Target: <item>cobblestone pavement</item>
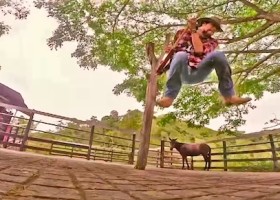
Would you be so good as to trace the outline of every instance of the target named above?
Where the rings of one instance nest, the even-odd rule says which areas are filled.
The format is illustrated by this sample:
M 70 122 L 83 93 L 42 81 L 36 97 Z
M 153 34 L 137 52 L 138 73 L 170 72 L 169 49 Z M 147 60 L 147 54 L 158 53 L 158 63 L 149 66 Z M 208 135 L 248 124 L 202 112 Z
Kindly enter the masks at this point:
M 174 170 L 149 167 L 144 171 L 134 169 L 133 166 L 91 161 L 80 159 L 50 157 L 33 154 L 0 149 L 0 200 L 53 200 L 55 199 L 68 200 L 158 200 L 166 199 L 175 200 L 179 199 L 202 200 L 216 199 L 217 200 L 240 200 L 255 199 L 280 200 L 280 173 L 243 173 L 229 172 Z

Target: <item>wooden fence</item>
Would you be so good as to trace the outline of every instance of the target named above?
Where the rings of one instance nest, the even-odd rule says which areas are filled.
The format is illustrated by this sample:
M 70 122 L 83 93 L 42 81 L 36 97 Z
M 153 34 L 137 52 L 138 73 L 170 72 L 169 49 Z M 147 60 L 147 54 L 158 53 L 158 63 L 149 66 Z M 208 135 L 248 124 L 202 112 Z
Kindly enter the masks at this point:
M 265 131 L 260 134 L 254 135 L 247 134 L 241 137 L 227 138 L 229 139 L 211 141 L 207 142 L 212 148 L 211 156 L 212 160 L 212 164 L 211 169 L 223 170 L 226 171 L 230 170 L 237 171 L 279 171 L 280 169 L 278 162 L 280 159 L 280 131 L 279 129 L 271 131 Z M 161 147 L 160 166 L 166 168 L 182 168 L 182 159 L 176 149 L 172 151 L 169 150 L 169 141 L 162 140 Z M 203 169 L 204 165 L 204 161 L 201 155 L 197 157 L 193 157 L 193 162 L 189 164 L 193 164 L 195 169 Z M 188 161 L 192 160 L 190 157 Z
M 20 124 L 0 122 L 0 141 L 4 148 L 12 148 L 21 151 L 29 151 L 51 155 L 85 158 L 89 160 L 101 160 L 113 162 L 122 162 L 132 164 L 134 163 L 135 154 L 136 135 L 135 133 L 112 128 L 110 129 L 104 125 L 96 122 L 79 120 L 75 119 L 34 110 L 26 109 L 1 103 L 0 106 L 10 109 L 14 109 L 22 113 L 22 117 L 12 116 L 12 120 L 23 121 L 27 123 Z M 36 124 L 47 126 L 49 128 L 43 130 L 36 127 Z M 45 117 L 46 121 L 44 121 L 35 118 Z M 1 113 L 2 117 L 6 115 L 5 113 Z M 57 122 L 49 122 L 48 120 Z M 113 130 L 115 134 L 111 134 Z M 62 121 L 63 119 L 63 123 L 58 123 Z
M 111 128 L 97 122 L 91 121 L 84 121 L 34 110 L 19 108 L 15 106 L 0 103 L 0 106 L 17 110 L 24 113 L 24 117 L 12 117 L 27 123 L 23 124 L 17 124 L 0 122 L 5 128 L 0 133 L 0 141 L 5 148 L 13 148 L 20 151 L 31 151 L 44 154 L 84 158 L 90 160 L 102 160 L 112 162 L 120 162 L 134 164 L 138 151 L 139 142 L 136 137 L 136 132 L 134 131 Z M 229 171 L 227 170 L 274 171 L 279 171 L 278 159 L 280 161 L 280 130 L 276 129 L 277 130 L 259 132 L 250 134 L 245 134 L 240 137 L 225 138 L 224 140 L 218 140 L 206 142 L 211 146 L 212 165 L 210 169 Z M 160 144 L 150 144 L 150 148 L 147 161 L 149 165 L 165 168 L 181 168 L 182 164 L 181 157 L 176 150 L 169 151 L 169 141 L 162 140 Z M 193 158 L 193 164 L 195 169 L 202 169 L 204 165 L 203 157 L 199 156 Z M 40 116 L 44 116 L 57 121 L 64 121 L 64 124 L 35 119 Z M 52 127 L 51 130 L 41 130 L 33 124 L 38 124 Z M 111 134 L 113 130 L 114 134 Z

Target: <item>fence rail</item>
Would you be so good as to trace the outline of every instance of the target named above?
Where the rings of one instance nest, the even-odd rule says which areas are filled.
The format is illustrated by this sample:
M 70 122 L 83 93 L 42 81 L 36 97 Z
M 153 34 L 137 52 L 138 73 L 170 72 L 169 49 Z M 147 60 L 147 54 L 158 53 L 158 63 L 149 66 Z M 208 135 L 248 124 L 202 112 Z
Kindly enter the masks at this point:
M 31 151 L 51 155 L 64 156 L 84 158 L 90 160 L 101 160 L 113 162 L 123 162 L 133 164 L 135 151 L 136 135 L 126 131 L 122 132 L 122 129 L 111 129 L 118 135 L 111 135 L 107 133 L 108 127 L 98 123 L 94 123 L 61 116 L 48 113 L 21 108 L 14 106 L 0 103 L 0 106 L 21 112 L 21 117 L 5 113 L 0 113 L 0 116 L 4 117 L 8 116 L 9 118 L 8 123 L 4 120 L 0 120 L 0 141 L 5 149 L 11 147 L 20 151 Z M 42 121 L 37 118 L 47 118 Z M 14 121 L 19 121 L 22 123 L 14 123 Z M 38 128 L 37 124 L 43 128 Z
M 229 141 L 223 140 L 211 142 L 208 142 L 214 152 L 211 153 L 212 161 L 212 165 L 211 169 L 221 169 L 225 171 L 241 169 L 245 170 L 247 169 L 251 170 L 258 167 L 258 165 L 265 165 L 263 168 L 267 167 L 267 170 L 275 171 L 279 171 L 280 169 L 278 162 L 280 159 L 280 149 L 279 145 L 280 131 L 273 134 L 265 134 L 265 136 L 257 135 L 254 139 L 263 140 L 260 142 L 253 142 L 249 143 L 248 140 L 252 139 L 251 137 L 239 138 L 237 136 L 235 140 L 231 139 Z M 182 159 L 180 155 L 176 150 L 172 151 L 168 150 L 169 146 L 169 142 L 162 139 L 161 144 L 161 151 L 160 166 L 166 168 L 178 168 L 182 166 Z M 201 155 L 197 157 L 192 157 L 195 159 L 189 164 L 193 165 L 197 163 L 197 169 L 203 168 L 204 161 Z M 246 140 L 244 144 L 232 145 L 234 144 L 228 145 L 234 141 L 235 143 L 242 140 Z
M 0 141 L 4 148 L 12 148 L 21 151 L 31 151 L 50 155 L 76 157 L 91 160 L 101 160 L 111 162 L 121 162 L 130 164 L 134 164 L 138 152 L 139 140 L 137 140 L 135 131 L 123 131 L 120 129 L 112 129 L 115 135 L 110 135 L 110 129 L 102 124 L 89 122 L 33 110 L 27 109 L 23 109 L 9 105 L 0 103 L 0 106 L 10 109 L 15 109 L 23 113 L 23 117 L 12 116 L 12 121 L 17 120 L 24 123 L 8 123 L 0 120 Z M 226 138 L 223 140 L 218 140 L 206 142 L 212 147 L 212 164 L 211 169 L 228 171 L 229 170 L 242 170 L 251 169 L 260 165 L 268 170 L 279 171 L 278 161 L 280 160 L 280 130 L 264 131 L 262 134 L 258 133 L 242 135 L 241 137 Z M 169 150 L 168 141 L 163 140 L 158 144 L 150 143 L 147 164 L 163 168 L 181 168 L 182 164 L 182 160 L 180 155 L 176 150 L 172 151 Z M 203 169 L 204 161 L 200 155 L 189 160 L 196 169 Z M 44 121 L 37 119 L 42 116 L 51 118 L 52 122 L 45 120 Z M 47 126 L 44 128 L 38 128 L 38 126 Z M 1 114 L 4 116 L 8 114 Z

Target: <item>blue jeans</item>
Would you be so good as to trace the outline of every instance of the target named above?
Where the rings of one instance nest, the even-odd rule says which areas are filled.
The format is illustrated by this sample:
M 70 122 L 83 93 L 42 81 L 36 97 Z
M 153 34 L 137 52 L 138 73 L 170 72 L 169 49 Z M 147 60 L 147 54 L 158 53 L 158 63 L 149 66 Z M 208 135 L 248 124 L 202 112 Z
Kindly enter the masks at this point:
M 176 98 L 181 88 L 182 84 L 194 84 L 198 83 L 203 82 L 212 71 L 214 69 L 215 69 L 219 82 L 218 88 L 222 96 L 227 97 L 235 95 L 233 82 L 231 76 L 231 69 L 227 60 L 226 56 L 222 52 L 216 51 L 210 53 L 200 62 L 196 70 L 192 68 L 187 65 L 188 61 L 188 53 L 184 51 L 179 52 L 175 53 L 170 64 L 170 68 L 168 78 L 166 85 L 166 89 L 165 96 L 170 97 L 174 99 Z

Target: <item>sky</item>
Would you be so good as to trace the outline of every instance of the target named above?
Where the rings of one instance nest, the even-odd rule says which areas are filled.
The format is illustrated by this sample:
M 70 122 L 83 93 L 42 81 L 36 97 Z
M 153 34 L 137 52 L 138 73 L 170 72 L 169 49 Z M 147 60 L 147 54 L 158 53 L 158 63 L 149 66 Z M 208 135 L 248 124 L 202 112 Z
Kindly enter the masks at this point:
M 142 105 L 133 98 L 125 96 L 125 94 L 117 96 L 113 94 L 112 90 L 116 84 L 121 83 L 125 76 L 124 74 L 110 71 L 108 68 L 101 66 L 96 70 L 86 70 L 79 68 L 76 58 L 71 58 L 71 54 L 75 48 L 75 43 L 68 43 L 62 48 L 57 51 L 51 50 L 47 45 L 47 40 L 58 25 L 54 19 L 47 17 L 47 13 L 43 10 L 33 9 L 27 20 L 19 21 L 10 16 L 2 18 L 4 22 L 12 27 L 10 34 L 0 37 L 0 82 L 16 90 L 22 94 L 29 108 L 70 117 L 74 117 L 83 120 L 88 119 L 92 116 L 102 117 L 109 114 L 113 110 L 117 110 L 121 116 L 128 110 L 138 109 L 143 110 Z M 248 133 L 262 130 L 264 123 L 275 116 L 280 117 L 280 110 L 278 104 L 280 98 L 280 94 L 265 94 L 264 98 L 260 101 L 256 102 L 257 108 L 246 117 L 247 121 L 246 125 L 241 127 L 239 130 Z M 215 129 L 219 128 L 223 123 L 223 119 L 219 118 L 211 121 L 209 127 Z M 163 112 L 167 113 L 171 109 L 167 109 Z

